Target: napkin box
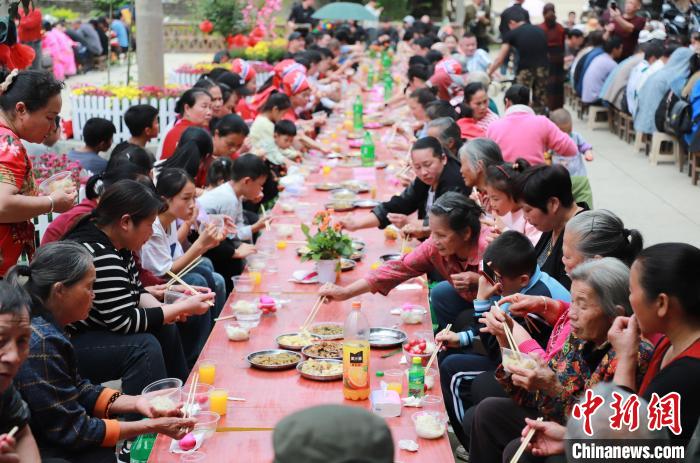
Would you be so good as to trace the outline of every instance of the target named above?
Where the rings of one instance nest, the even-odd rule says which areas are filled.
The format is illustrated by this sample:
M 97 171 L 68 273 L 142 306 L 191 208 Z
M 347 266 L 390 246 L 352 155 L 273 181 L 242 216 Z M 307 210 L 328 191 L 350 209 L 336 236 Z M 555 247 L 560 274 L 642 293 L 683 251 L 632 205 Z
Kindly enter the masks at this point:
M 401 415 L 401 408 L 402 406 L 399 394 L 393 390 L 376 390 L 371 392 L 370 397 L 371 408 L 373 412 L 385 418 L 393 417 L 397 417 Z

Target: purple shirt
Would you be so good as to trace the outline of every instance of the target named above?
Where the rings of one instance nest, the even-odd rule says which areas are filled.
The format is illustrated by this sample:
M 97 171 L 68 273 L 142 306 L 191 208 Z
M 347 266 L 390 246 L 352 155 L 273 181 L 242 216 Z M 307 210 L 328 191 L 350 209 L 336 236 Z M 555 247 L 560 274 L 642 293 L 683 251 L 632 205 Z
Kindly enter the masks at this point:
M 582 102 L 587 103 L 592 103 L 599 99 L 599 95 L 607 77 L 618 64 L 608 53 L 603 53 L 594 58 L 584 75 L 582 85 Z

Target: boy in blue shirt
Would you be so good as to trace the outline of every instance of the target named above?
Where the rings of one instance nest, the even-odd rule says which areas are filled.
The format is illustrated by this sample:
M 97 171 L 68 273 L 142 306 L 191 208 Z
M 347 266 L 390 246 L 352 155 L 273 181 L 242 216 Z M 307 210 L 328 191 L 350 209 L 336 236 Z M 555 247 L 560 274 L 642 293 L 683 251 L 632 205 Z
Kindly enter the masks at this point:
M 480 276 L 477 296 L 474 302 L 474 318 L 478 320 L 496 304 L 502 297 L 518 293 L 529 295 L 543 296 L 558 300 L 570 302 L 570 294 L 564 286 L 539 268 L 534 247 L 526 236 L 516 231 L 505 231 L 487 247 L 484 256 L 484 264 L 489 266 L 493 271 L 495 284 L 491 284 L 485 276 Z M 467 442 L 462 427 L 465 409 L 472 405 L 471 382 L 478 375 L 485 371 L 494 370 L 500 361 L 500 348 L 492 335 L 479 334 L 480 324 L 476 323 L 469 329 L 460 333 L 442 332 L 436 336 L 436 341 L 444 341 L 450 348 L 462 348 L 461 352 L 448 355 L 439 361 L 441 385 L 447 411 L 456 435 L 463 445 Z M 545 346 L 551 332 L 551 327 L 538 317 L 531 315 L 526 323 L 525 318 L 513 318 L 523 326 L 540 345 Z M 476 353 L 472 347 L 478 335 L 489 356 Z M 508 313 L 508 303 L 498 306 Z

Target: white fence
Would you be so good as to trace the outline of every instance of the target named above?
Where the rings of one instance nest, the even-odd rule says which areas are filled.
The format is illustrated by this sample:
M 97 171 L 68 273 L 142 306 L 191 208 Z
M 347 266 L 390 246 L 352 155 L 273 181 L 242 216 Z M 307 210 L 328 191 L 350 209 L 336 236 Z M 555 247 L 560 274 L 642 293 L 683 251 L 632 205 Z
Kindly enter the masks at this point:
M 159 122 L 161 129 L 157 139 L 159 143 L 166 132 L 164 128 L 172 126 L 176 119 L 175 106 L 176 98 L 144 98 L 132 99 L 87 95 L 71 95 L 73 132 L 75 139 L 82 140 L 82 131 L 87 120 L 94 117 L 100 117 L 111 121 L 116 126 L 116 132 L 114 136 L 114 144 L 129 139 L 131 135 L 123 120 L 123 114 L 129 107 L 139 104 L 149 104 L 157 108 L 159 112 Z

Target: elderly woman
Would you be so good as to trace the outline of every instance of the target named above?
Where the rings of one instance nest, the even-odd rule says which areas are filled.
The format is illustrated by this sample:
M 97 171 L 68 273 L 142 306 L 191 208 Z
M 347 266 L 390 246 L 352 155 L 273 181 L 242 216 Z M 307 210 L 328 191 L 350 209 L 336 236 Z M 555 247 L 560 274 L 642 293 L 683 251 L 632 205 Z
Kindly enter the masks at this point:
M 612 258 L 603 258 L 582 264 L 571 273 L 572 283 L 572 303 L 568 313 L 571 329 L 571 333 L 563 348 L 546 361 L 538 360 L 533 368 L 516 365 L 510 365 L 507 373 L 501 364 L 496 372 L 496 376 L 511 398 L 487 398 L 478 405 L 475 411 L 471 429 L 470 458 L 474 461 L 499 461 L 506 446 L 519 436 L 526 418 L 534 418 L 539 416 L 562 423 L 571 412 L 572 407 L 585 391 L 599 383 L 612 380 L 615 373 L 616 353 L 607 339 L 607 333 L 616 317 L 632 314 L 629 299 L 629 268 L 619 260 Z M 482 319 L 486 326 L 484 330 L 494 335 L 502 347 L 509 346 L 502 325 L 504 321 L 510 323 L 509 317 L 498 308 L 494 308 Z M 641 340 L 630 352 L 637 369 L 637 376 L 632 382 L 639 384 L 647 367 L 652 351 L 651 344 Z
M 73 242 L 54 242 L 40 248 L 30 266 L 17 265 L 8 272 L 8 281 L 19 288 L 19 277 L 28 278 L 24 286 L 31 299 L 32 319 L 28 358 L 17 375 L 15 383 L 31 412 L 30 424 L 35 433 L 42 456 L 64 458 L 70 461 L 91 463 L 114 461 L 115 445 L 119 440 L 130 439 L 142 434 L 156 432 L 178 439 L 194 426 L 195 420 L 179 418 L 180 411 L 176 409 L 164 412 L 153 409 L 147 397 L 125 395 L 115 390 L 95 385 L 80 377 L 72 344 L 64 330 L 67 325 L 87 318 L 94 295 L 92 290 L 96 275 L 92 257 L 85 247 Z M 137 413 L 153 419 L 133 422 L 117 421 L 114 416 Z
M 503 160 L 500 148 L 495 142 L 486 138 L 476 138 L 465 143 L 459 151 L 459 157 L 461 164 L 460 171 L 466 185 L 472 188 L 472 198 L 476 200 L 484 209 L 489 210 L 489 205 L 488 196 L 486 192 L 486 171 L 489 166 L 502 164 Z
M 617 318 L 607 337 L 618 353 L 619 361 L 614 381 L 618 384 L 636 391 L 646 400 L 652 400 L 653 393 L 663 399 L 668 393 L 677 393 L 680 397 L 680 429 L 673 431 L 684 444 L 688 443 L 700 416 L 700 403 L 697 392 L 700 388 L 700 292 L 700 249 L 688 244 L 676 243 L 663 243 L 646 248 L 634 262 L 630 276 L 631 302 L 634 316 Z M 639 342 L 640 336 L 649 336 L 650 333 L 660 333 L 664 336 L 658 343 L 641 385 L 634 379 L 643 371 L 634 362 L 634 345 Z
M 442 145 L 448 156 L 456 159 L 458 152 L 462 145 L 462 141 L 459 127 L 451 117 L 439 117 L 427 123 L 427 136 L 431 136 L 437 138 Z
M 431 289 L 431 301 L 439 327 L 444 327 L 449 323 L 453 323 L 462 312 L 473 309 L 473 300 L 476 295 L 479 276 L 478 269 L 486 244 L 485 238 L 479 219 L 482 212 L 481 208 L 465 196 L 454 192 L 448 192 L 441 196 L 430 208 L 429 221 L 431 236 L 411 252 L 398 260 L 387 263 L 346 287 L 328 284 L 321 287 L 319 294 L 331 300 L 345 300 L 368 292 L 386 294 L 403 282 L 431 271 L 438 273 L 444 280 Z
M 580 265 L 588 261 L 605 257 L 615 257 L 629 266 L 640 252 L 643 244 L 641 234 L 636 230 L 628 230 L 616 215 L 606 210 L 585 211 L 568 221 L 564 235 L 564 265 L 566 273 L 570 274 Z M 504 394 L 502 387 L 496 383 L 491 370 L 479 375 L 479 368 L 465 369 L 458 356 L 451 355 L 440 362 L 441 383 L 447 411 L 456 435 L 463 444 L 467 444 L 474 407 L 468 408 L 490 396 L 500 396 Z M 568 317 L 569 303 L 544 296 L 518 294 L 503 297 L 500 304 L 508 304 L 508 310 L 511 315 L 518 317 L 525 317 L 531 314 L 538 316 L 551 326 L 553 335 L 549 338 L 547 351 L 534 340 L 528 331 L 518 324 L 513 325 L 512 333 L 520 351 L 527 354 L 536 354 L 547 360 L 560 351 L 567 340 L 571 331 L 570 321 Z

